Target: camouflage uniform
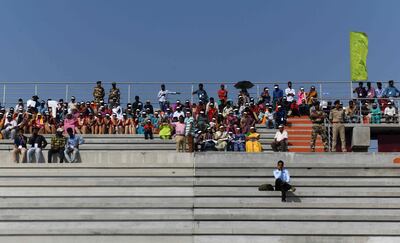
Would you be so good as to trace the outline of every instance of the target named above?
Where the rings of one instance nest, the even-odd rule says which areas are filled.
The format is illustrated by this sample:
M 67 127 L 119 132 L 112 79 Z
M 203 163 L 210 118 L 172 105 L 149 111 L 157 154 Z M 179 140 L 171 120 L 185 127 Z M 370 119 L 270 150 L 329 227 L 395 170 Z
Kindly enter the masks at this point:
M 119 105 L 120 101 L 120 92 L 119 88 L 111 88 L 109 92 L 109 98 L 108 102 L 112 105 L 114 105 L 114 98 L 116 98 L 116 101 Z
M 96 103 L 100 103 L 101 100 L 104 100 L 105 92 L 104 93 L 104 88 L 100 86 L 101 87 L 96 86 L 94 89 L 93 94 L 94 100 Z
M 326 129 L 323 123 L 325 114 L 323 111 L 319 110 L 313 110 L 311 114 L 311 119 L 313 123 L 312 129 L 311 142 L 310 141 L 311 147 L 311 149 L 314 153 L 315 149 L 315 145 L 316 141 L 318 135 L 320 135 L 324 146 L 324 151 L 327 152 L 328 150 L 328 142 Z

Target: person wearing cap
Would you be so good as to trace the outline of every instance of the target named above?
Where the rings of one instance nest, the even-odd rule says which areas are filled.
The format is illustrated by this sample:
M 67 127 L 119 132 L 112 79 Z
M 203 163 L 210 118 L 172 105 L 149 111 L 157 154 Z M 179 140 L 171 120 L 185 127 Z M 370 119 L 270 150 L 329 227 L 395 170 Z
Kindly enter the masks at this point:
M 28 143 L 31 147 L 28 149 L 27 154 L 27 162 L 32 164 L 35 158 L 36 163 L 44 163 L 44 158 L 42 153 L 42 149 L 44 149 L 47 145 L 48 144 L 46 140 L 42 135 L 38 134 L 39 130 L 39 128 L 34 126 L 32 129 L 32 136 L 29 138 Z
M 12 152 L 13 160 L 15 163 L 19 163 L 21 161 L 22 163 L 26 163 L 26 159 L 27 145 L 28 140 L 26 136 L 24 136 L 24 131 L 21 127 L 17 130 L 17 134 L 14 140 L 14 148 Z M 18 159 L 22 158 L 21 159 L 21 160 Z
M 121 134 L 135 134 L 133 133 L 134 127 L 134 125 L 132 117 L 128 117 L 128 115 L 127 113 L 123 113 L 122 115 L 121 124 Z
M 110 90 L 109 91 L 108 103 L 109 103 L 112 108 L 115 104 L 120 104 L 120 89 L 116 87 L 116 82 L 112 82 L 112 86 Z
M 256 126 L 255 125 L 255 121 L 252 117 L 252 116 L 248 111 L 244 111 L 242 116 L 240 120 L 240 127 L 243 133 L 246 134 L 250 131 L 250 127 Z
M 278 105 L 277 107 L 277 111 L 275 113 L 275 124 L 276 126 L 283 125 L 283 126 L 286 125 L 287 118 L 287 114 L 285 109 L 281 106 L 283 105 Z
M 400 92 L 394 85 L 394 81 L 392 80 L 391 79 L 388 83 L 388 85 L 385 90 L 383 94 L 383 97 L 389 98 L 392 97 L 399 97 L 400 93 Z
M 331 122 L 333 127 L 332 130 L 332 137 L 333 135 L 332 142 L 332 152 L 336 152 L 336 148 L 338 136 L 340 137 L 341 143 L 342 152 L 346 152 L 347 151 L 346 147 L 345 128 L 343 123 L 345 117 L 345 113 L 341 105 L 339 99 L 334 102 L 335 107 L 330 111 L 329 118 Z
M 276 128 L 275 113 L 272 108 L 273 107 L 268 105 L 268 107 L 266 109 L 264 114 L 263 114 L 265 121 L 266 128 L 270 129 L 274 129 Z
M 74 132 L 72 128 L 68 128 L 67 130 L 67 134 L 68 134 L 65 146 L 64 154 L 66 162 L 69 163 L 74 163 L 78 162 L 79 156 L 79 146 L 83 144 L 84 142 L 83 138 L 81 136 L 74 134 Z
M 63 163 L 64 159 L 64 151 L 67 139 L 67 138 L 63 136 L 63 131 L 65 131 L 61 128 L 59 128 L 56 130 L 56 134 L 51 138 L 50 148 L 48 151 L 48 163 L 52 163 L 52 161 L 53 155 L 57 154 L 59 157 L 60 164 L 61 163 Z
M 103 118 L 104 133 L 106 134 L 110 134 L 111 124 L 111 117 L 109 113 L 106 113 L 104 119 Z
M 122 130 L 121 129 L 121 123 L 119 119 L 117 118 L 117 114 L 115 113 L 113 113 L 110 120 L 109 134 L 121 134 Z
M 13 120 L 12 114 L 8 114 L 6 118 L 2 129 L 1 132 L 3 139 L 14 139 L 17 131 L 17 122 L 14 118 Z
M 263 149 L 261 143 L 259 142 L 260 138 L 260 134 L 257 133 L 255 127 L 250 127 L 250 131 L 248 135 L 246 137 L 246 152 L 253 152 L 251 153 L 258 152 L 262 152 Z
M 280 103 L 284 95 L 283 89 L 282 91 L 279 87 L 280 86 L 276 84 L 274 85 L 273 98 L 273 103 L 274 107 L 277 103 Z
M 185 126 L 185 141 L 188 153 L 189 152 L 194 152 L 194 144 L 195 128 L 195 124 L 194 119 L 190 111 L 186 111 L 186 116 L 184 120 Z
M 296 94 L 295 89 L 292 88 L 292 82 L 290 81 L 288 82 L 288 86 L 285 90 L 285 94 L 287 98 L 287 100 L 290 104 L 293 101 Z
M 221 106 L 224 107 L 228 98 L 228 91 L 226 89 L 224 84 L 221 84 L 217 94 L 218 94 L 218 95 L 220 102 Z
M 143 128 L 144 128 L 144 136 L 146 140 L 151 139 L 152 141 L 153 137 L 153 131 L 154 127 L 150 119 L 147 119 L 145 124 Z
M 260 96 L 260 102 L 261 100 L 263 104 L 270 103 L 271 101 L 271 96 L 269 92 L 269 88 L 268 87 L 264 87 L 263 91 Z
M 104 121 L 105 118 L 103 117 L 101 113 L 98 113 L 94 119 L 94 126 L 93 124 L 94 130 L 93 128 L 94 134 L 104 134 L 105 130 Z
M 160 109 L 161 111 L 165 112 L 166 110 L 165 102 L 168 100 L 168 95 L 176 95 L 180 94 L 179 92 L 175 92 L 167 90 L 165 84 L 162 84 L 161 86 L 161 90 L 159 91 L 157 96 L 158 98 Z
M 84 113 L 83 113 L 81 112 L 80 111 L 79 116 L 77 119 L 77 128 L 80 132 L 82 134 L 87 134 L 88 132 L 87 119 L 86 120 L 87 116 L 86 117 Z
M 207 103 L 209 99 L 208 96 L 207 92 L 204 90 L 204 86 L 201 82 L 198 86 L 198 90 L 197 90 L 193 92 L 192 91 L 192 95 L 193 95 L 197 94 L 198 96 L 199 101 L 201 101 L 205 104 Z
M 303 87 L 302 86 L 297 94 L 298 100 L 297 98 L 297 103 L 300 107 L 301 104 L 303 104 L 303 100 L 305 104 L 306 102 L 306 93 Z
M 311 86 L 310 89 L 311 90 L 307 93 L 306 94 L 307 104 L 309 105 L 313 105 L 314 99 L 315 101 L 318 97 L 318 94 L 316 90 L 315 86 Z
M 242 133 L 240 128 L 234 125 L 232 129 L 234 130 L 232 137 L 231 143 L 229 144 L 230 148 L 229 150 L 232 151 L 238 152 L 242 152 L 246 151 L 245 148 L 245 135 Z
M 223 125 L 219 126 L 218 130 L 214 135 L 214 140 L 216 141 L 215 146 L 215 148 L 219 151 L 226 151 L 227 149 L 228 141 L 229 137 L 228 133 L 225 128 L 226 127 L 222 126 Z
M 384 110 L 385 123 L 392 123 L 396 122 L 397 118 L 397 114 L 396 109 L 393 105 L 391 101 L 390 102 L 389 100 L 388 105 Z
M 271 146 L 274 152 L 287 152 L 288 140 L 288 134 L 286 130 L 284 129 L 284 125 L 280 124 L 278 128 L 279 128 L 274 137 L 274 141 L 271 144 Z
M 137 134 L 144 134 L 144 126 L 145 126 L 148 119 L 147 115 L 145 111 L 144 111 L 140 113 L 142 114 L 138 117 L 137 131 Z
M 102 87 L 102 83 L 101 81 L 97 81 L 96 84 L 96 86 L 93 91 L 93 96 L 94 100 L 96 103 L 100 103 L 101 100 L 104 100 L 105 94 L 104 88 Z
M 176 110 L 173 114 L 173 118 L 178 118 L 178 120 L 180 116 L 185 117 L 185 113 L 182 111 L 182 107 L 180 106 L 178 106 Z
M 184 121 L 184 117 L 182 116 L 180 116 L 177 122 L 173 122 L 172 124 L 175 130 L 175 134 L 174 135 L 176 143 L 176 151 L 179 152 L 185 152 L 185 139 L 186 125 Z
M 371 113 L 371 124 L 379 124 L 381 123 L 381 119 L 382 115 L 380 107 L 375 103 L 372 104 Z
M 312 153 L 313 152 L 315 152 L 315 145 L 318 134 L 321 138 L 324 146 L 324 151 L 327 152 L 329 151 L 327 133 L 324 123 L 326 116 L 325 112 L 324 112 L 320 109 L 320 105 L 318 101 L 315 105 L 315 109 L 311 112 L 310 117 L 311 120 L 313 124 L 312 129 L 311 140 L 310 144 Z

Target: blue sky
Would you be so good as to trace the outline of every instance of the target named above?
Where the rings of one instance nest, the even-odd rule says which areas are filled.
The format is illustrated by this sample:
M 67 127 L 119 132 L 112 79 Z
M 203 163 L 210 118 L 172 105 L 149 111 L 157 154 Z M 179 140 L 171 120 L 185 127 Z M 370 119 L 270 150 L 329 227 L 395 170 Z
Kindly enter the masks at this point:
M 283 1 L 261 0 L 242 1 L 234 0 L 204 0 L 200 1 L 182 0 L 143 0 L 0 0 L 0 81 L 64 81 L 125 80 L 148 81 L 238 80 L 247 79 L 256 81 L 265 80 L 349 80 L 349 32 L 353 30 L 366 32 L 369 36 L 370 48 L 368 63 L 370 80 L 386 80 L 400 77 L 398 40 L 400 39 L 399 16 L 400 0 L 337 0 L 333 1 L 313 0 L 289 0 Z

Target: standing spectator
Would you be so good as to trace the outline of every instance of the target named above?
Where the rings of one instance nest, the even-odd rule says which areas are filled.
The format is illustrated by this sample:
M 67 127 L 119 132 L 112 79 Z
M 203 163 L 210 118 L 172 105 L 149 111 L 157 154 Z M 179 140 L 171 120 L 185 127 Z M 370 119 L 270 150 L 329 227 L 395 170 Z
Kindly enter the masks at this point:
M 275 107 L 277 103 L 280 103 L 283 97 L 283 90 L 282 90 L 278 87 L 280 86 L 276 84 L 274 85 L 273 98 L 273 106 Z
M 297 95 L 298 96 L 297 103 L 300 107 L 301 103 L 302 105 L 304 100 L 305 102 L 303 103 L 306 103 L 307 99 L 306 98 L 306 93 L 303 87 L 301 87 Z
M 370 102 L 371 104 L 376 96 L 375 91 L 375 90 L 372 86 L 371 82 L 367 82 L 367 98 L 370 98 Z
M 144 135 L 146 140 L 150 138 L 151 139 L 153 139 L 153 132 L 154 126 L 152 124 L 150 119 L 149 118 L 146 122 L 146 123 L 143 128 L 144 128 Z
M 224 126 L 220 126 L 218 130 L 214 135 L 214 139 L 216 140 L 215 148 L 219 151 L 225 151 L 227 150 L 228 140 L 229 137 L 227 132 L 226 131 Z
M 110 89 L 109 94 L 108 102 L 112 108 L 115 104 L 120 104 L 120 89 L 116 87 L 116 82 L 113 82 L 112 84 L 112 88 Z
M 192 116 L 190 111 L 187 111 L 186 113 L 186 117 L 184 121 L 185 125 L 185 131 L 186 143 L 188 148 L 188 152 L 194 152 L 194 142 L 195 128 L 194 119 Z
M 398 97 L 400 93 L 400 91 L 394 86 L 394 82 L 395 81 L 391 80 L 387 83 L 389 84 L 388 87 L 387 86 L 384 92 L 384 95 L 383 96 L 388 98 L 393 97 Z
M 382 88 L 382 84 L 381 82 L 377 82 L 377 89 L 376 87 L 375 92 L 376 98 L 383 98 L 384 96 L 385 89 Z
M 286 202 L 286 192 L 290 190 L 293 192 L 297 191 L 295 190 L 297 189 L 289 184 L 290 180 L 290 175 L 288 170 L 284 168 L 284 162 L 280 160 L 277 164 L 277 169 L 273 172 L 275 180 L 275 191 L 281 191 L 281 200 L 282 202 Z
M 287 120 L 286 110 L 280 105 L 278 105 L 277 110 L 275 113 L 275 125 L 277 126 L 282 125 L 286 125 L 286 118 Z
M 260 101 L 264 104 L 270 103 L 271 101 L 271 95 L 270 95 L 268 87 L 265 87 L 263 91 L 260 96 Z
M 333 124 L 333 129 L 332 152 L 336 152 L 336 148 L 338 136 L 339 135 L 341 142 L 342 152 L 347 152 L 346 148 L 345 129 L 344 124 L 343 126 L 344 118 L 344 111 L 340 104 L 340 103 L 339 99 L 334 102 L 335 108 L 330 111 L 330 115 L 329 118 L 330 120 Z
M 380 124 L 381 122 L 381 110 L 377 104 L 375 103 L 373 103 L 371 110 L 371 123 L 374 124 Z
M 54 154 L 58 154 L 59 155 L 60 163 L 63 163 L 64 159 L 64 151 L 66 143 L 66 137 L 63 136 L 63 131 L 65 131 L 61 128 L 58 128 L 56 132 L 56 135 L 51 138 L 51 146 L 49 150 L 48 151 L 48 163 L 52 163 L 52 158 Z
M 318 96 L 318 94 L 316 90 L 315 86 L 311 86 L 310 91 L 307 93 L 306 94 L 307 103 L 308 105 L 312 105 L 314 102 L 314 100 L 317 100 Z
M 353 94 L 354 92 L 357 96 L 357 98 L 366 98 L 367 96 L 367 90 L 366 90 L 364 86 L 363 88 L 363 82 L 359 82 L 359 86 L 353 90 Z
M 315 146 L 316 140 L 318 135 L 320 135 L 324 146 L 324 151 L 328 153 L 328 142 L 326 130 L 324 124 L 324 120 L 326 116 L 325 112 L 324 112 L 320 109 L 320 105 L 318 101 L 315 105 L 315 109 L 311 112 L 310 117 L 311 120 L 313 124 L 312 128 L 311 143 L 311 151 L 315 153 Z
M 146 100 L 146 102 L 143 108 L 143 109 L 147 111 L 148 110 L 150 114 L 153 114 L 154 113 L 154 109 L 152 105 L 151 104 L 150 100 Z
M 184 121 L 184 117 L 179 115 L 178 122 L 173 123 L 173 125 L 175 129 L 175 133 L 176 149 L 177 152 L 185 152 L 185 130 L 186 126 Z
M 67 163 L 74 163 L 78 162 L 79 152 L 79 146 L 84 143 L 84 140 L 79 136 L 74 134 L 72 127 L 67 129 L 68 137 L 66 142 L 66 146 L 64 151 L 64 155 Z
M 246 141 L 246 152 L 262 152 L 263 149 L 261 143 L 259 142 L 260 136 L 261 135 L 257 133 L 255 127 L 250 127 L 250 131 L 248 135 L 247 135 L 245 139 Z
M 14 118 L 13 120 L 12 114 L 8 114 L 3 126 L 3 128 L 1 131 L 2 137 L 5 139 L 11 139 L 13 140 L 15 138 L 17 126 L 17 122 Z
M 295 89 L 292 88 L 292 82 L 290 81 L 288 82 L 288 86 L 285 90 L 285 94 L 287 98 L 287 100 L 290 104 L 294 99 L 296 94 L 295 92 Z
M 29 163 L 33 163 L 33 156 L 35 157 L 36 163 L 44 163 L 44 161 L 42 151 L 47 145 L 48 144 L 46 140 L 43 136 L 38 134 L 39 130 L 39 128 L 37 127 L 33 127 L 32 130 L 32 135 L 30 138 L 28 143 L 32 146 L 28 149 L 27 154 L 27 162 Z
M 195 91 L 191 94 L 197 94 L 198 96 L 199 101 L 201 101 L 205 104 L 207 103 L 209 98 L 208 99 L 208 95 L 207 93 L 204 89 L 204 87 L 202 83 L 201 82 L 198 86 L 198 90 Z
M 386 107 L 384 111 L 385 123 L 394 123 L 396 120 L 396 109 L 392 104 L 392 102 L 388 102 L 388 106 Z
M 18 129 L 18 133 L 16 136 L 14 140 L 14 148 L 12 153 L 13 157 L 13 160 L 15 163 L 19 163 L 19 157 L 21 157 L 21 162 L 26 164 L 27 141 L 28 143 L 27 137 L 24 136 L 23 133 L 24 132 L 22 128 L 20 128 Z
M 94 101 L 97 103 L 99 103 L 104 100 L 105 92 L 103 86 L 102 88 L 102 83 L 101 81 L 97 81 L 96 84 L 97 84 L 95 88 L 94 89 L 93 93 Z
M 274 139 L 274 140 L 271 145 L 272 148 L 274 152 L 278 152 L 279 151 L 283 152 L 287 152 L 288 138 L 288 134 L 283 125 L 279 125 L 279 129 L 276 133 Z
M 220 102 L 221 108 L 224 107 L 225 107 L 226 102 L 228 97 L 228 92 L 225 88 L 225 86 L 226 85 L 222 84 L 221 83 L 220 88 L 218 91 L 218 95 Z M 221 110 L 223 109 L 219 109 Z
M 359 111 L 358 107 L 355 104 L 353 100 L 350 100 L 349 102 L 349 106 L 347 108 L 345 112 L 347 122 L 352 123 L 358 123 L 360 122 Z
M 166 106 L 165 104 L 168 99 L 168 95 L 170 94 L 174 95 L 181 94 L 178 92 L 174 92 L 167 90 L 165 84 L 163 84 L 161 85 L 161 89 L 158 93 L 158 98 L 160 109 L 161 111 L 165 112 L 167 107 Z

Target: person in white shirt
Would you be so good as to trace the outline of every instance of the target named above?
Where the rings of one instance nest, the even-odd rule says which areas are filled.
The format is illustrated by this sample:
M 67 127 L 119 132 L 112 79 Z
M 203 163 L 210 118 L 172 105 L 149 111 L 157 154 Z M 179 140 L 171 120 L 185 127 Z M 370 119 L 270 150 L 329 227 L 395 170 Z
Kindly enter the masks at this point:
M 176 95 L 181 93 L 177 92 L 173 92 L 168 90 L 166 90 L 165 84 L 163 84 L 161 85 L 161 89 L 158 93 L 158 98 L 160 109 L 160 111 L 161 109 L 164 113 L 165 111 L 167 107 L 166 108 L 165 102 L 169 99 L 167 99 L 169 94 Z
M 13 119 L 12 115 L 10 114 L 8 114 L 6 120 L 4 124 L 4 127 L 2 131 L 1 130 L 2 137 L 6 139 L 10 139 L 14 140 L 17 130 L 17 121 Z
M 385 122 L 388 123 L 392 123 L 396 121 L 396 109 L 392 104 L 392 102 L 388 102 L 388 106 L 385 108 L 384 112 Z
M 290 190 L 293 192 L 297 191 L 295 187 L 289 184 L 290 180 L 290 175 L 288 170 L 284 168 L 284 163 L 281 159 L 277 164 L 277 169 L 274 170 L 273 173 L 275 180 L 275 191 L 281 191 L 281 198 L 282 202 L 286 202 L 286 192 Z
M 295 94 L 296 94 L 294 89 L 292 87 L 292 82 L 289 81 L 288 84 L 288 88 L 285 89 L 285 94 L 287 98 L 288 103 L 289 102 L 292 102 L 294 100 Z
M 183 112 L 181 107 L 178 107 L 174 113 L 173 114 L 173 118 L 175 118 L 175 117 L 179 119 L 180 115 L 181 116 L 185 117 L 185 113 Z
M 71 98 L 71 100 L 68 104 L 68 111 L 73 111 L 71 110 L 77 109 L 77 104 L 76 99 L 73 95 Z
M 286 130 L 284 130 L 284 126 L 283 125 L 279 125 L 279 131 L 277 131 L 275 135 L 274 140 L 271 145 L 272 148 L 274 152 L 279 152 L 279 151 L 283 152 L 287 152 L 288 136 L 288 134 Z

